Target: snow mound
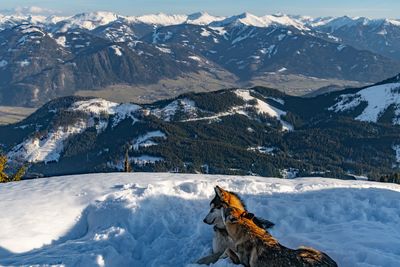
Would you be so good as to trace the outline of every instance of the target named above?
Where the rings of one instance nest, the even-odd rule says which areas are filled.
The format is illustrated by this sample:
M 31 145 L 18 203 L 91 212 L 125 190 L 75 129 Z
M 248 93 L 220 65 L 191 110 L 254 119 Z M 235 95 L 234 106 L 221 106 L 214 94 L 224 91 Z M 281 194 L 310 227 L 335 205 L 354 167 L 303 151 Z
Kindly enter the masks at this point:
M 112 173 L 58 177 L 18 182 L 0 185 L 1 202 L 0 265 L 24 265 L 105 266 L 199 266 L 192 263 L 201 257 L 209 254 L 212 246 L 212 228 L 201 221 L 209 210 L 209 202 L 213 196 L 213 188 L 216 184 L 240 194 L 251 211 L 276 223 L 272 233 L 283 244 L 293 248 L 303 245 L 311 246 L 326 252 L 343 267 L 358 266 L 376 266 L 397 267 L 400 260 L 400 231 L 398 225 L 400 218 L 400 185 L 317 178 L 306 178 L 291 180 L 269 178 L 148 173 Z M 229 260 L 222 260 L 213 266 L 230 266 Z
M 328 109 L 336 112 L 340 112 L 352 110 L 359 106 L 360 104 L 365 103 L 367 104 L 362 113 L 355 118 L 356 120 L 372 122 L 377 122 L 380 117 L 390 106 L 394 105 L 395 114 L 395 118 L 393 120 L 393 124 L 397 124 L 400 125 L 400 83 L 391 83 L 387 84 L 372 86 L 362 90 L 355 94 L 345 94 L 340 96 L 337 103 Z

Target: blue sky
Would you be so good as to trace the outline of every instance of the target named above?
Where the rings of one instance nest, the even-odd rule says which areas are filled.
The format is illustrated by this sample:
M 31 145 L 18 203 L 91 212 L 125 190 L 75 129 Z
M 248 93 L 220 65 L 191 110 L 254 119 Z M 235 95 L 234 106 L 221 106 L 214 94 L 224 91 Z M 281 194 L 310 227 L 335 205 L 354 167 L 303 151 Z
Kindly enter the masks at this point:
M 27 7 L 39 7 L 43 9 L 32 9 L 34 12 L 47 14 L 56 13 L 69 15 L 81 12 L 103 10 L 116 12 L 125 15 L 138 15 L 161 12 L 168 13 L 178 13 L 187 14 L 199 11 L 206 11 L 214 15 L 229 15 L 238 14 L 246 11 L 258 15 L 277 13 L 296 14 L 315 16 L 343 15 L 356 16 L 365 16 L 375 18 L 387 17 L 392 18 L 400 18 L 400 0 L 289 0 L 1 0 L 0 7 L 0 12 L 15 10 L 27 10 Z

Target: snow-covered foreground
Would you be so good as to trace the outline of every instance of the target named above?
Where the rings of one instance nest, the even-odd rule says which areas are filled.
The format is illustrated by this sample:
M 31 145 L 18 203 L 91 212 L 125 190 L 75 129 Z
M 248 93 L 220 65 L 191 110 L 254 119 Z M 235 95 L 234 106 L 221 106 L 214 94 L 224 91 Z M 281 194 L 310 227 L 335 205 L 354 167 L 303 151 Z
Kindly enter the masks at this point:
M 311 246 L 326 252 L 342 266 L 400 266 L 400 185 L 373 183 L 362 181 L 344 181 L 331 179 L 309 178 L 290 180 L 254 177 L 213 176 L 176 174 L 134 173 L 130 174 L 116 173 L 57 177 L 0 185 L 0 265 L 54 265 L 77 266 L 187 266 L 211 251 L 212 228 L 202 222 L 209 209 L 208 203 L 214 194 L 213 187 L 217 184 L 225 188 L 239 193 L 248 205 L 249 210 L 276 223 L 272 232 L 284 245 L 295 248 L 301 245 Z M 230 266 L 228 260 L 222 260 L 213 266 Z

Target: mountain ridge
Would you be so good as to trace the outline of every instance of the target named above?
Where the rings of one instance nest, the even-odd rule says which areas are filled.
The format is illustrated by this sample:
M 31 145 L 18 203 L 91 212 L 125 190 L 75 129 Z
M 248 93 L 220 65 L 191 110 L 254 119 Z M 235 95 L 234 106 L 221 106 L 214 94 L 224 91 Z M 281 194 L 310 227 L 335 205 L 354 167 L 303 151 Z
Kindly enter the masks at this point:
M 30 162 L 29 173 L 39 173 L 46 176 L 91 172 L 107 172 L 121 170 L 125 150 L 129 148 L 129 159 L 135 171 L 156 171 L 201 172 L 225 174 L 255 174 L 263 176 L 274 176 L 291 177 L 317 174 L 340 178 L 352 179 L 353 175 L 364 175 L 373 180 L 397 170 L 400 166 L 397 150 L 400 143 L 400 112 L 397 107 L 400 102 L 400 91 L 395 89 L 400 87 L 396 77 L 384 84 L 330 93 L 312 98 L 303 98 L 286 95 L 279 91 L 262 87 L 243 89 L 234 88 L 205 93 L 187 93 L 175 98 L 142 105 L 112 102 L 97 98 L 67 97 L 51 101 L 20 123 L 0 127 L 1 146 L 14 163 Z M 384 104 L 376 106 L 373 99 L 381 99 Z M 235 132 L 235 138 L 229 133 Z M 371 91 L 375 96 L 370 98 Z
M 135 17 L 125 17 L 114 13 L 95 12 L 79 14 L 68 18 L 20 16 L 3 16 L 0 23 L 0 74 L 0 104 L 7 105 L 39 106 L 57 96 L 77 94 L 83 90 L 85 95 L 96 94 L 102 90 L 112 91 L 109 87 L 125 87 L 127 96 L 134 95 L 142 98 L 144 94 L 137 88 L 144 88 L 146 95 L 159 95 L 154 100 L 174 96 L 197 87 L 204 92 L 226 86 L 245 87 L 261 85 L 270 86 L 298 94 L 322 87 L 336 85 L 340 87 L 359 86 L 380 81 L 399 73 L 400 61 L 355 45 L 350 45 L 327 32 L 319 31 L 308 26 L 298 18 L 286 15 L 269 15 L 258 17 L 248 13 L 226 18 L 212 16 L 206 13 L 187 15 L 169 15 L 163 14 Z M 179 93 L 174 91 L 175 81 L 179 81 Z

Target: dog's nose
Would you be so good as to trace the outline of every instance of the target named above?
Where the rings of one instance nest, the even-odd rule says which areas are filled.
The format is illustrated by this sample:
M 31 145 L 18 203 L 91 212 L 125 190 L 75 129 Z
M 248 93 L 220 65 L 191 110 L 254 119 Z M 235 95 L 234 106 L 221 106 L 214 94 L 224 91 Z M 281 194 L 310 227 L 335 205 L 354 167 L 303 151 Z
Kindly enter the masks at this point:
M 203 222 L 207 224 L 206 219 L 203 219 Z

